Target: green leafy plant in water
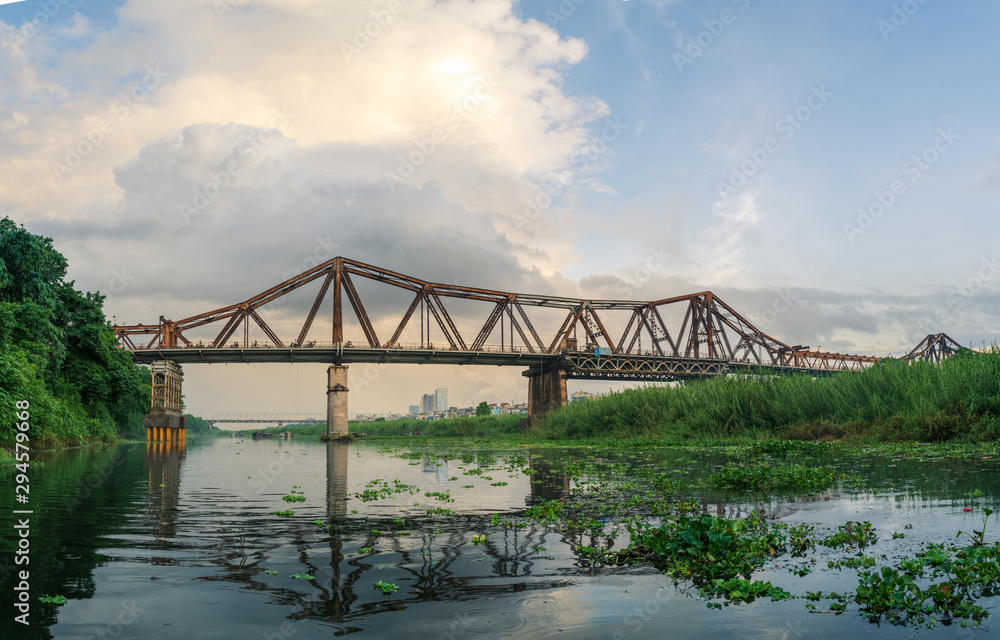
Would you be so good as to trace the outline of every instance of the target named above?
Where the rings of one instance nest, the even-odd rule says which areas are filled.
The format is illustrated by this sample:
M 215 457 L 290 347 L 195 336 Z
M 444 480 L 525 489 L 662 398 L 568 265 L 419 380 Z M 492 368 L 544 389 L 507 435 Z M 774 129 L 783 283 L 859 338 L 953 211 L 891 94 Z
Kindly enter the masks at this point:
M 370 547 L 361 547 L 357 550 L 359 554 L 368 554 L 372 552 L 372 548 Z
M 553 501 L 543 502 L 528 508 L 525 513 L 526 517 L 537 520 L 547 522 L 553 522 L 558 520 L 561 516 L 563 512 L 563 504 L 557 500 L 551 500 Z
M 806 554 L 810 548 L 815 547 L 816 543 L 815 536 L 815 527 L 807 523 L 800 523 L 789 528 L 789 544 L 792 556 L 802 556 Z
M 61 595 L 54 596 L 39 596 L 38 599 L 40 602 L 49 604 L 62 605 L 66 604 L 67 600 L 68 599 Z
M 267 575 L 277 575 L 278 572 L 277 571 L 269 570 L 264 570 L 264 573 Z
M 296 579 L 311 580 L 315 579 L 315 576 L 307 573 L 297 573 L 291 575 L 291 579 L 292 578 Z
M 392 583 L 387 583 L 381 580 L 374 583 L 374 588 L 381 591 L 385 595 L 390 595 L 395 592 L 399 590 L 398 586 Z
M 794 597 L 790 593 L 778 587 L 773 586 L 770 582 L 754 581 L 748 579 L 732 578 L 728 580 L 716 579 L 701 589 L 702 596 L 722 596 L 729 602 L 736 604 L 753 602 L 758 597 L 770 597 L 772 601 L 790 600 Z
M 834 480 L 834 471 L 828 467 L 808 467 L 796 464 L 772 464 L 765 462 L 750 464 L 730 464 L 711 476 L 708 480 L 710 487 L 759 491 L 768 491 L 778 489 L 793 489 L 813 491 L 827 488 Z
M 295 511 L 291 510 L 284 510 L 282 511 L 274 511 L 273 514 L 282 517 L 290 517 L 294 516 Z
M 984 539 L 986 526 L 989 517 L 994 511 L 985 507 L 983 510 L 985 514 L 983 526 L 982 530 L 973 530 L 972 534 L 965 532 L 959 531 L 955 538 L 965 535 L 969 537 L 975 546 L 983 546 L 985 543 Z
M 630 527 L 632 545 L 617 555 L 618 562 L 640 559 L 650 560 L 675 579 L 691 579 L 697 584 L 707 584 L 718 579 L 725 581 L 740 576 L 749 579 L 753 571 L 769 558 L 784 552 L 786 538 L 771 527 L 759 516 L 731 520 L 721 517 L 705 514 L 697 518 L 683 515 L 654 529 L 635 530 Z
M 441 501 L 450 502 L 454 502 L 454 499 L 450 497 L 450 492 L 426 492 L 423 494 L 427 497 L 433 497 Z
M 863 547 L 877 542 L 877 536 L 873 527 L 869 521 L 861 522 L 850 521 L 838 527 L 838 531 L 828 536 L 822 540 L 821 544 L 828 547 L 837 547 L 845 545 Z

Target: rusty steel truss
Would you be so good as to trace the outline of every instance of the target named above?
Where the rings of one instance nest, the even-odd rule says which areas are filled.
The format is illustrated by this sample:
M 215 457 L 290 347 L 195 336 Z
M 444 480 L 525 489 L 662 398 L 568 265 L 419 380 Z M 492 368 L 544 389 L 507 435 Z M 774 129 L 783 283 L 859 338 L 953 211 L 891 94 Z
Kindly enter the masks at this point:
M 121 344 L 134 352 L 175 350 L 195 346 L 185 334 L 210 324 L 218 328 L 210 348 L 198 350 L 205 353 L 234 346 L 248 348 L 252 326 L 259 328 L 276 350 L 298 350 L 306 344 L 310 330 L 325 301 L 332 296 L 332 346 L 344 349 L 344 299 L 358 321 L 360 345 L 345 344 L 377 351 L 403 348 L 399 341 L 418 311 L 421 324 L 421 350 L 429 343 L 432 323 L 451 352 L 469 353 L 497 349 L 486 344 L 499 326 L 503 352 L 543 356 L 547 362 L 555 355 L 579 377 L 611 379 L 640 379 L 706 376 L 741 368 L 766 367 L 822 372 L 862 369 L 879 360 L 875 357 L 813 351 L 808 347 L 786 344 L 766 334 L 710 291 L 652 301 L 592 300 L 510 292 L 430 282 L 338 256 L 242 302 L 175 321 L 161 317 L 156 325 L 114 326 Z M 380 338 L 354 283 L 360 278 L 413 293 L 408 307 L 401 309 L 393 332 Z M 258 310 L 291 292 L 316 281 L 319 290 L 295 337 L 279 336 L 262 317 Z M 485 320 L 461 331 L 444 303 L 455 298 L 482 303 Z M 540 330 L 530 318 L 532 308 L 560 309 L 561 324 Z M 607 320 L 613 313 L 625 330 L 612 336 Z M 683 318 L 679 323 L 664 320 L 668 310 Z M 520 358 L 510 363 L 525 365 Z
M 904 358 L 911 361 L 917 360 L 924 361 L 938 362 L 953 355 L 963 347 L 961 345 L 945 333 L 931 334 L 926 337 L 910 352 Z

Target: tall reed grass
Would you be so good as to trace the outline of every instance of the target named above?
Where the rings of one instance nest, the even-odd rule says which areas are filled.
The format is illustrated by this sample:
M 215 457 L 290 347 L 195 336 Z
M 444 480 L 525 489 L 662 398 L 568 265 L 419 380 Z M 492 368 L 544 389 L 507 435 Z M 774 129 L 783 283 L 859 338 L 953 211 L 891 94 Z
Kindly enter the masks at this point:
M 957 438 L 970 440 L 993 439 L 1000 436 L 1000 353 L 995 346 L 992 352 L 976 354 L 966 350 L 940 364 L 886 359 L 865 371 L 836 373 L 827 377 L 740 375 L 686 382 L 673 387 L 649 386 L 626 390 L 583 403 L 574 403 L 542 418 L 535 434 L 552 439 L 623 437 L 690 439 L 748 437 L 805 439 L 844 438 L 879 441 L 892 440 L 940 441 Z

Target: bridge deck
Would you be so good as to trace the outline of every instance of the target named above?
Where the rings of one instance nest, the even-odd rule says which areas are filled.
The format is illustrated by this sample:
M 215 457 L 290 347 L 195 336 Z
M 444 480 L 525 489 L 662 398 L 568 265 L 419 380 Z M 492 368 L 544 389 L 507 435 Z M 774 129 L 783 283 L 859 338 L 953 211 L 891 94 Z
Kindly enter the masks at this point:
M 299 347 L 293 348 L 155 348 L 131 351 L 136 362 L 146 364 L 159 360 L 172 360 L 180 364 L 191 363 L 307 363 L 344 364 L 367 363 L 421 364 L 524 366 L 556 363 L 562 355 L 519 352 L 481 351 L 465 351 L 438 349 L 391 349 L 348 347 Z
M 584 379 L 634 381 L 649 380 L 669 380 L 707 377 L 730 373 L 766 372 L 777 375 L 799 373 L 818 376 L 832 373 L 833 369 L 788 366 L 782 364 L 729 361 L 724 359 L 692 358 L 650 355 L 623 355 L 597 356 L 586 352 L 546 353 L 530 353 L 519 351 L 467 351 L 444 349 L 388 349 L 360 347 L 236 348 L 190 348 L 133 349 L 132 354 L 136 362 L 146 364 L 159 360 L 171 360 L 180 364 L 205 363 L 293 363 L 360 364 L 364 363 L 511 366 L 526 368 L 525 375 L 532 375 L 541 370 L 556 368 L 564 369 L 568 379 Z

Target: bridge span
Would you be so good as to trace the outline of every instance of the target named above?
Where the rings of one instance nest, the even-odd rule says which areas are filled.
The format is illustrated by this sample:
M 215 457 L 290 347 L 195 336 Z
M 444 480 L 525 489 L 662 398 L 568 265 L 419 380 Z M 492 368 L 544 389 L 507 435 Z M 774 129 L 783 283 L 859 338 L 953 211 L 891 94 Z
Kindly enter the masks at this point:
M 154 404 L 146 422 L 150 440 L 183 437 L 183 419 L 180 413 L 181 365 L 223 363 L 328 363 L 328 437 L 347 436 L 348 366 L 359 363 L 521 367 L 528 380 L 529 416 L 537 416 L 567 404 L 566 379 L 665 381 L 743 373 L 824 375 L 839 371 L 858 371 L 879 361 L 878 357 L 824 352 L 806 346 L 786 344 L 763 332 L 710 291 L 650 301 L 579 299 L 549 295 L 517 293 L 430 282 L 339 256 L 241 302 L 176 321 L 161 316 L 156 324 L 115 325 L 120 346 L 130 350 L 135 361 L 152 366 Z M 311 283 L 319 290 L 295 337 L 279 336 L 258 311 L 282 297 Z M 408 306 L 379 313 L 380 325 L 388 321 L 396 328 L 386 341 L 379 337 L 365 305 L 386 307 L 381 291 L 387 288 L 412 293 Z M 322 344 L 308 339 L 317 314 L 331 297 L 332 340 Z M 357 319 L 357 329 L 343 322 L 347 307 Z M 354 279 L 371 283 L 365 297 L 360 293 Z M 942 349 L 917 347 L 914 352 L 939 354 Z M 411 340 L 419 322 L 419 342 L 403 343 L 404 336 Z M 921 345 L 947 344 L 930 336 Z M 358 335 L 344 335 L 349 328 Z

